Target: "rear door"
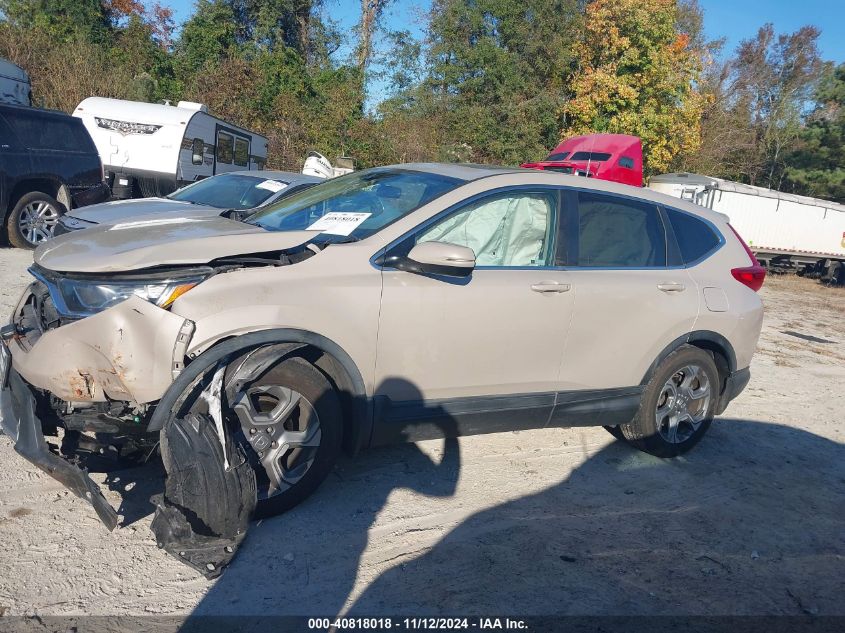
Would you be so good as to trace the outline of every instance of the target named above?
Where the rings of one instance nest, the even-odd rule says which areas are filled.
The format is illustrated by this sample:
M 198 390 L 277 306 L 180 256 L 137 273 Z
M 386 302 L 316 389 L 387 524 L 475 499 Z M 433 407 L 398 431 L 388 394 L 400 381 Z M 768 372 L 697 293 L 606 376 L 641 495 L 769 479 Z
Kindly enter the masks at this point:
M 655 357 L 670 343 L 693 329 L 699 310 L 699 293 L 693 280 L 683 265 L 671 266 L 666 263 L 677 259 L 676 249 L 657 205 L 636 198 L 589 191 L 579 191 L 577 209 L 570 217 L 570 274 L 575 297 L 575 308 L 561 375 L 562 389 L 608 389 L 638 386 Z
M 0 112 L 0 221 L 4 217 L 10 203 L 9 196 L 16 182 L 31 172 L 31 161 L 29 153 L 20 142 L 13 130 L 9 121 Z
M 6 114 L 6 118 L 14 129 L 18 138 L 26 148 L 31 162 L 31 175 L 67 184 L 72 193 L 95 186 L 102 181 L 100 159 L 92 140 L 81 120 L 64 114 L 30 109 L 17 109 Z

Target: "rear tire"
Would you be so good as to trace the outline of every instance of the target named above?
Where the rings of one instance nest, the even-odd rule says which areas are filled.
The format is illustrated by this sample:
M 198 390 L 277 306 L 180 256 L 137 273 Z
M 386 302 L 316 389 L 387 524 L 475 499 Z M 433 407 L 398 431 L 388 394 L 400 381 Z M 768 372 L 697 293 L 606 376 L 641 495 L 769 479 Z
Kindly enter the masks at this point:
M 17 202 L 6 220 L 6 231 L 10 244 L 15 247 L 25 249 L 33 249 L 53 236 L 53 232 L 60 216 L 64 213 L 64 207 L 53 197 L 43 192 L 35 191 L 23 195 Z
M 625 438 L 619 426 L 604 426 L 603 428 L 609 432 L 616 439 L 621 441 L 625 441 Z
M 688 451 L 699 442 L 709 427 L 714 416 L 720 393 L 719 375 L 714 360 L 708 352 L 692 346 L 684 345 L 672 353 L 660 363 L 646 386 L 638 413 L 632 422 L 618 427 L 625 439 L 634 446 L 647 453 L 660 457 L 675 457 Z

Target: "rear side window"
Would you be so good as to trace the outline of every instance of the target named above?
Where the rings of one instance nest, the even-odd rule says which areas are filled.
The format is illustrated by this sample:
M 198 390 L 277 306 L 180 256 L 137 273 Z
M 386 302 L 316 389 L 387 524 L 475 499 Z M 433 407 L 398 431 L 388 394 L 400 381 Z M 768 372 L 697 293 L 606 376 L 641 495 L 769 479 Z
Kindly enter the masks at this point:
M 249 143 L 246 139 L 236 138 L 234 148 L 234 164 L 238 166 L 247 166 L 249 159 Z
M 76 152 L 96 153 L 96 149 L 84 125 L 80 119 L 69 116 L 49 115 L 15 111 L 10 111 L 5 114 L 6 119 L 15 131 L 22 144 L 28 149 L 37 150 L 54 150 Z
M 203 139 L 199 138 L 195 138 L 192 143 L 192 165 L 201 165 L 204 160 L 204 144 Z
M 601 194 L 579 192 L 578 243 L 577 266 L 589 267 L 628 268 L 665 267 L 667 258 L 665 231 L 656 206 L 624 198 Z
M 619 159 L 618 163 L 621 167 L 630 169 L 634 169 L 634 158 L 624 156 Z
M 219 131 L 217 139 L 217 162 L 225 164 L 232 164 L 233 160 L 234 146 L 234 139 L 232 135 Z
M 678 244 L 683 262 L 689 264 L 697 261 L 714 250 L 721 241 L 708 224 L 692 215 L 670 209 L 666 210 Z

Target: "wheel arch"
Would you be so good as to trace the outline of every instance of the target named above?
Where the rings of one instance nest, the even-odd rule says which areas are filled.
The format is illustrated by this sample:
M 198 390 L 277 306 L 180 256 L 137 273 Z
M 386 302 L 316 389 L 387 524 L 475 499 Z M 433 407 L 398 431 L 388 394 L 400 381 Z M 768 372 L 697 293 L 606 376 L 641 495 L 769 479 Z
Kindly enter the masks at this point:
M 206 370 L 230 356 L 270 344 L 292 344 L 288 351 L 299 351 L 324 374 L 338 391 L 344 414 L 344 449 L 353 454 L 369 443 L 372 429 L 371 408 L 362 375 L 352 357 L 338 344 L 322 335 L 305 330 L 290 328 L 279 328 L 248 333 L 221 339 L 189 363 L 164 394 L 155 409 L 148 425 L 148 431 L 153 432 L 163 428 L 184 390 Z
M 677 338 L 664 348 L 651 364 L 640 384 L 645 386 L 649 381 L 660 363 L 673 352 L 684 345 L 691 345 L 712 353 L 719 374 L 720 386 L 720 395 L 724 392 L 728 377 L 737 370 L 735 349 L 728 340 L 720 334 L 709 330 L 696 330 Z
M 29 193 L 36 192 L 41 192 L 57 199 L 60 203 L 65 204 L 60 196 L 65 185 L 58 179 L 43 177 L 27 178 L 16 182 L 9 193 L 7 201 L 7 207 L 4 211 L 4 218 L 8 217 L 21 197 Z M 67 209 L 71 208 L 66 205 Z

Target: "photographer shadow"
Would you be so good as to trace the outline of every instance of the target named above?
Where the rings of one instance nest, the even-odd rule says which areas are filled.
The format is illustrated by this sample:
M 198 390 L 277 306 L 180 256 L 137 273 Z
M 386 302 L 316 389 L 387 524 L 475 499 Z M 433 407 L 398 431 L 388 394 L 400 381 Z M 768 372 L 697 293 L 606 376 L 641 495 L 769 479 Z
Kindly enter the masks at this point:
M 391 510 L 390 497 L 407 489 L 424 496 L 453 497 L 461 468 L 458 442 L 446 440 L 440 460 L 433 459 L 414 443 L 371 450 L 352 461 L 344 460 L 316 495 L 286 515 L 254 525 L 238 557 L 193 612 L 193 616 L 364 615 L 720 615 L 841 613 L 842 519 L 845 514 L 845 446 L 794 427 L 758 421 L 729 419 L 715 421 L 706 438 L 691 452 L 676 459 L 655 459 L 607 436 L 608 444 L 596 452 L 581 447 L 589 456 L 558 484 L 470 515 L 433 544 L 414 535 L 398 512 L 407 511 L 407 498 Z M 501 480 L 491 484 L 491 496 L 501 495 L 506 481 L 525 475 L 502 463 Z M 554 469 L 560 447 L 550 435 L 550 450 L 533 466 Z M 394 538 L 399 545 L 376 547 L 375 561 L 362 558 L 372 540 Z M 415 524 L 425 520 L 425 497 L 412 515 Z M 592 440 L 604 440 L 602 430 L 584 431 Z M 380 513 L 393 511 L 373 530 Z
M 470 517 L 424 554 L 380 574 L 350 606 L 347 615 L 568 615 L 842 615 L 841 584 L 844 572 L 842 520 L 845 514 L 845 445 L 793 427 L 758 421 L 729 419 L 715 421 L 707 437 L 686 456 L 665 460 L 641 453 L 616 440 L 598 452 L 558 485 L 482 511 Z

